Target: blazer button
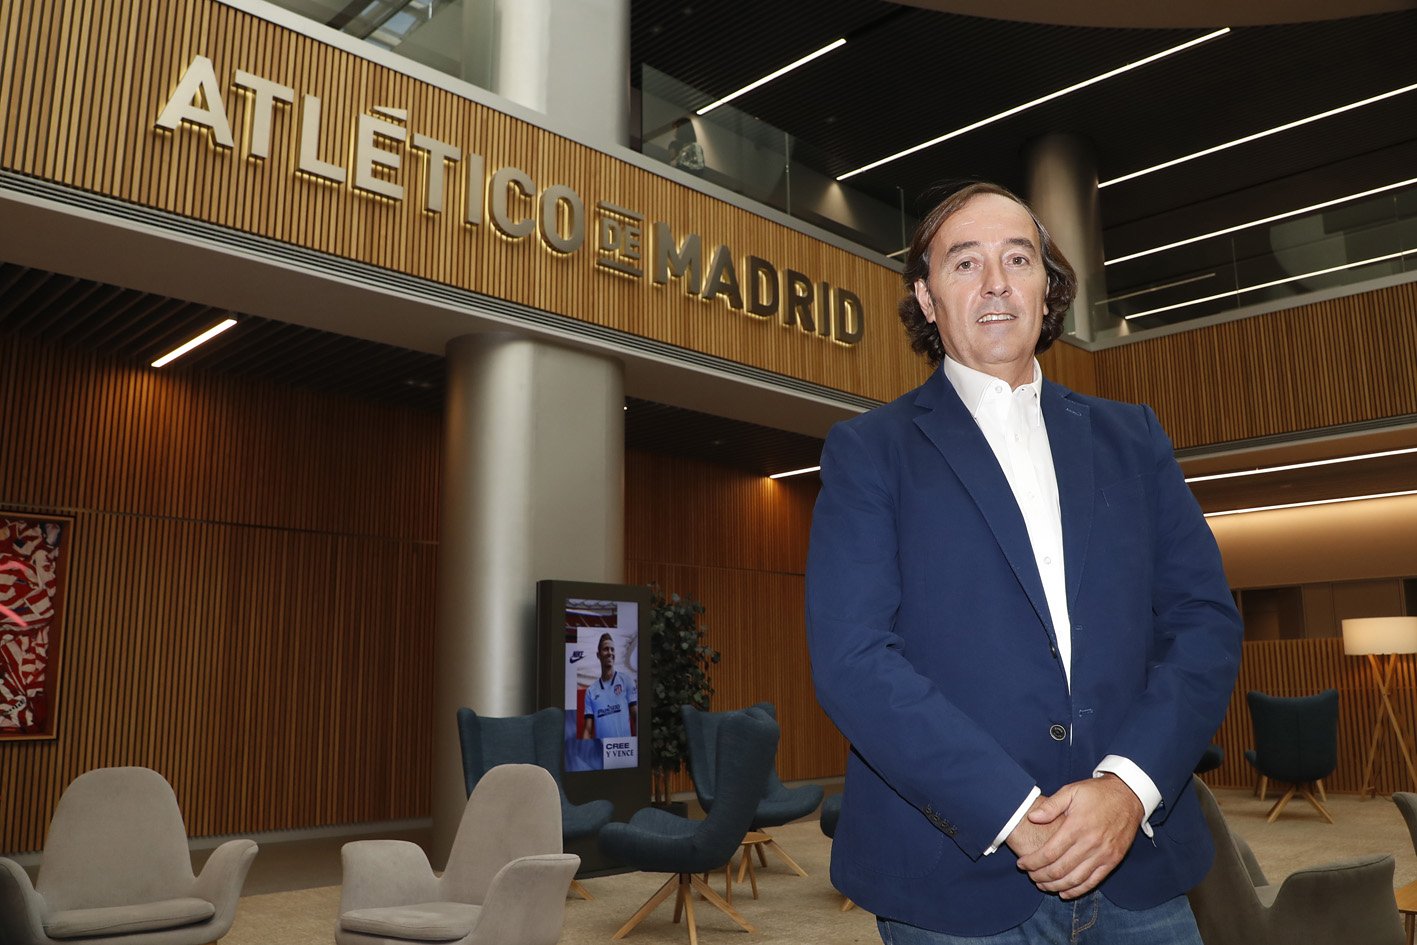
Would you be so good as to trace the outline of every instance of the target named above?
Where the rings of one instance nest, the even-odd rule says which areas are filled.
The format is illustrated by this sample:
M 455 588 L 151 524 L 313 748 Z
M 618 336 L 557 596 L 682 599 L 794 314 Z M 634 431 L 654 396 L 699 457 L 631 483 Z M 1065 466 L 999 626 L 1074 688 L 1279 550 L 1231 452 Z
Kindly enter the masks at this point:
M 1054 740 L 1061 742 L 1067 737 L 1067 731 L 1065 727 L 1060 724 L 1053 724 L 1049 730 L 1050 737 Z

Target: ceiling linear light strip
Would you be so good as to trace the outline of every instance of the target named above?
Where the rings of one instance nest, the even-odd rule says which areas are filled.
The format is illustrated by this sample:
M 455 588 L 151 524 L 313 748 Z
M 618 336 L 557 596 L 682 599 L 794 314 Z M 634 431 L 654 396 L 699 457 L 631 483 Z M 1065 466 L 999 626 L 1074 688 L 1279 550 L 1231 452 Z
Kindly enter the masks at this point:
M 227 318 L 218 324 L 152 362 L 151 367 L 160 368 L 214 338 L 237 324 L 236 318 Z
M 1216 273 L 1210 272 L 1199 275 L 1151 286 L 1114 296 L 1109 296 L 1092 303 L 1096 307 L 1164 290 L 1216 278 Z
M 1258 512 L 1317 506 L 1405 496 L 1417 495 L 1417 489 L 1402 491 L 1298 502 L 1205 513 L 1205 518 L 1210 518 Z
M 845 44 L 847 40 L 843 37 L 763 77 L 696 111 L 697 116 L 702 116 L 727 103 L 813 60 L 829 53 Z
M 1416 252 L 1415 248 L 1340 265 L 1250 286 L 1132 314 L 1124 316 L 1129 320 L 1215 300 L 1239 295 L 1295 281 L 1324 275 L 1340 271 L 1388 261 Z
M 819 466 L 812 466 L 803 468 L 769 475 L 768 478 L 776 480 L 794 476 L 818 472 L 822 468 Z
M 1330 117 L 1412 91 L 1417 89 L 1417 82 L 1355 102 L 1246 136 L 1108 180 L 1099 182 L 1098 189 L 1118 184 L 1183 163 Z
M 1228 27 L 1220 29 L 1091 78 L 1082 81 L 929 140 L 835 177 L 839 182 L 977 129 L 1004 119 L 1055 99 L 1149 64 L 1220 37 L 1232 31 Z
M 1389 191 L 1417 184 L 1417 177 L 1408 179 L 1278 214 L 1229 227 L 1104 261 L 1104 266 L 1109 266 L 1187 245 L 1214 237 L 1226 235 L 1248 228 L 1275 222 L 1291 217 L 1324 209 L 1340 204 L 1373 196 Z
M 1193 483 L 1243 477 L 1308 468 L 1368 460 L 1417 453 L 1417 447 L 1411 447 L 1384 451 L 1267 467 L 1262 467 L 1246 470 L 1190 477 L 1185 478 L 1186 483 Z

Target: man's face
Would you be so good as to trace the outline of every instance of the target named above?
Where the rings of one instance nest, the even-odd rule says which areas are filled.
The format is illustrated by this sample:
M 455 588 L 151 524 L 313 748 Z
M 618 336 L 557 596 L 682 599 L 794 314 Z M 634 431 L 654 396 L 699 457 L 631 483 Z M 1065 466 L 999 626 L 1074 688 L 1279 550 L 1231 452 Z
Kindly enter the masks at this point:
M 973 196 L 942 225 L 930 243 L 929 279 L 916 281 L 914 291 L 928 321 L 936 325 L 947 354 L 960 363 L 1018 386 L 1032 381 L 1032 362 L 1046 308 L 1047 279 L 1036 227 L 1025 207 L 997 193 Z
M 606 639 L 599 644 L 597 652 L 603 671 L 609 672 L 613 666 L 615 658 L 615 648 L 612 640 Z

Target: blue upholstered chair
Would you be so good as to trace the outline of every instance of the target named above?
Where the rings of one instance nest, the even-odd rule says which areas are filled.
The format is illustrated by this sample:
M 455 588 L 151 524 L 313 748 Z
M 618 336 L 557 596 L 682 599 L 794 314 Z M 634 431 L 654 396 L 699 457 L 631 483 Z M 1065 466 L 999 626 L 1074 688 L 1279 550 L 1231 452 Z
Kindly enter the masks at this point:
M 1326 802 L 1322 782 L 1337 766 L 1338 691 L 1329 689 L 1312 696 L 1292 698 L 1271 696 L 1257 691 L 1246 692 L 1251 714 L 1255 744 L 1253 765 L 1264 779 L 1291 785 L 1270 810 L 1267 820 L 1273 822 L 1296 793 L 1301 793 L 1329 823 L 1333 823 L 1332 817 L 1314 793 L 1315 787 Z
M 560 798 L 563 843 L 595 835 L 610 821 L 613 811 L 612 801 L 601 799 L 578 805 L 569 802 L 562 783 L 562 764 L 564 713 L 557 708 L 547 708 L 527 716 L 496 718 L 478 716 L 471 708 L 458 709 L 457 717 L 466 790 L 469 797 L 482 776 L 493 767 L 504 764 L 534 764 L 549 771 L 556 783 Z M 570 885 L 581 897 L 588 900 L 593 898 L 578 880 Z
M 827 838 L 834 838 L 840 816 L 843 794 L 837 793 L 825 797 L 821 805 L 820 818 L 820 829 Z M 854 907 L 854 902 L 844 895 L 840 910 L 844 912 Z
M 606 824 L 599 836 L 600 847 L 607 855 L 644 871 L 673 874 L 613 936 L 614 940 L 625 936 L 676 890 L 675 922 L 683 912 L 686 916 L 691 942 L 697 939 L 693 909 L 695 891 L 749 933 L 754 927 L 698 875 L 725 867 L 739 848 L 748 830 L 773 766 L 779 735 L 778 723 L 763 712 L 753 711 L 733 714 L 717 726 L 714 739 L 715 781 L 720 790 L 705 820 L 695 821 L 652 807 L 640 810 L 626 823 Z
M 690 769 L 697 797 L 705 811 L 711 810 L 719 790 L 716 774 L 715 737 L 717 729 L 725 719 L 745 711 L 707 712 L 685 705 L 680 708 L 687 736 Z M 770 772 L 765 792 L 758 805 L 750 828 L 756 831 L 786 824 L 808 815 L 822 803 L 823 791 L 820 785 L 807 785 L 791 788 L 783 785 L 774 767 Z M 782 859 L 800 876 L 808 875 L 777 842 L 770 837 L 764 842 L 755 844 L 761 863 L 767 865 L 763 847 L 769 848 Z M 759 702 L 748 708 L 762 712 L 776 721 L 775 707 L 769 702 Z
M 1218 768 L 1223 764 L 1225 756 L 1222 746 L 1212 743 L 1202 754 L 1193 770 L 1193 774 L 1203 774 Z

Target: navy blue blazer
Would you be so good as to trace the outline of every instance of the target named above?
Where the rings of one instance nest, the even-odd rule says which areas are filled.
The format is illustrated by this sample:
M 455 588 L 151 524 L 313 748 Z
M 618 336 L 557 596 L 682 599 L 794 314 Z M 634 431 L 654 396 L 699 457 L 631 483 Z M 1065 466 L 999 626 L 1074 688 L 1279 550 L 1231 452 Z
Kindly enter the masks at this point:
M 807 568 L 807 628 L 818 701 L 851 744 L 841 815 L 833 845 L 832 881 L 844 894 L 877 915 L 956 935 L 992 935 L 1026 920 L 1043 898 L 1007 847 L 982 855 L 1036 783 L 1045 794 L 1087 777 L 1108 753 L 1129 757 L 1153 779 L 1164 800 L 1151 818 L 1155 839 L 1139 834 L 1128 855 L 1099 888 L 1124 909 L 1149 908 L 1187 891 L 1205 875 L 1214 851 L 1190 783 L 1191 771 L 1223 718 L 1237 674 L 1242 631 L 1214 540 L 1151 408 L 1087 397 L 1045 380 L 1041 400 L 1059 490 L 1072 647 L 1072 690 L 1057 657 L 1055 632 L 1021 512 L 984 436 L 942 371 L 913 392 L 832 429 L 825 444 Z

